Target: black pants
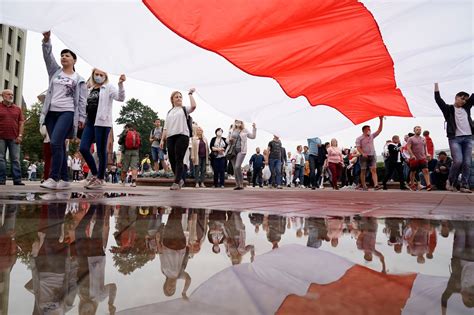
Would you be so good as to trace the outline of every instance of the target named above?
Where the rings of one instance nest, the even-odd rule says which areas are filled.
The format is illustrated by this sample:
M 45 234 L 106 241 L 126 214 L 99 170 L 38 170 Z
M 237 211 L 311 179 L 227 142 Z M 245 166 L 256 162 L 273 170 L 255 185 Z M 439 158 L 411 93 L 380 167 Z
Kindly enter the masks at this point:
M 253 186 L 256 186 L 257 184 L 260 186 L 264 185 L 263 184 L 262 177 L 262 168 L 261 166 L 259 167 L 254 167 L 252 178 L 252 182 Z
M 214 158 L 211 160 L 211 164 L 213 168 L 214 176 L 214 186 L 217 187 L 224 186 L 225 176 L 226 158 L 224 157 L 220 157 L 222 158 Z
M 400 187 L 401 188 L 405 187 L 405 183 L 403 171 L 403 166 L 401 162 L 386 161 L 386 165 L 385 176 L 383 182 L 383 186 L 386 186 L 387 182 L 391 179 L 395 171 L 396 171 L 399 179 Z
M 319 182 L 322 174 L 322 168 L 323 164 L 318 161 L 318 156 L 313 155 L 309 155 L 310 173 L 310 183 L 312 187 L 316 187 L 317 189 L 319 186 Z M 314 171 L 317 170 L 317 173 Z
M 79 170 L 73 170 L 73 180 L 78 181 L 79 181 Z
M 167 138 L 167 144 L 168 156 L 175 178 L 175 183 L 179 184 L 180 180 L 182 179 L 183 167 L 183 161 L 185 154 L 188 149 L 189 143 L 189 137 L 185 135 L 174 135 Z

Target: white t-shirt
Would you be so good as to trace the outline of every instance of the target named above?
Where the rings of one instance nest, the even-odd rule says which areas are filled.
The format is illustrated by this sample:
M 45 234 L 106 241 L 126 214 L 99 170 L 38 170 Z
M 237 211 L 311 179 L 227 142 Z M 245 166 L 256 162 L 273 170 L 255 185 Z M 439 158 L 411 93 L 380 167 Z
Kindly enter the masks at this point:
M 81 165 L 81 159 L 77 158 L 74 158 L 72 161 L 72 170 L 80 171 L 82 166 Z
M 164 246 L 163 247 L 163 252 L 159 255 L 161 266 L 162 273 L 166 276 L 170 278 L 176 279 L 182 277 L 181 272 L 183 264 L 184 259 L 186 254 L 186 248 L 180 250 L 176 250 L 170 249 Z
M 31 173 L 36 173 L 37 169 L 37 166 L 34 164 L 30 165 L 31 170 L 30 168 Z
M 304 167 L 305 163 L 305 159 L 303 154 L 302 153 L 298 153 L 295 155 L 296 165 L 303 165 Z
M 165 124 L 163 129 L 167 131 L 167 137 L 170 137 L 174 135 L 180 135 L 178 134 L 189 136 L 189 132 L 185 114 L 182 107 L 173 107 L 169 112 L 166 119 Z M 184 107 L 187 113 L 191 112 L 190 111 L 190 107 Z
M 74 112 L 74 98 L 77 82 L 79 78 L 78 74 L 74 73 L 72 75 L 68 75 L 61 71 L 59 75 L 55 76 L 53 79 L 53 89 L 51 103 L 49 111 L 66 112 L 70 111 Z
M 468 115 L 465 109 L 461 107 L 454 107 L 455 113 L 455 118 L 456 128 L 455 135 L 458 136 L 465 136 L 472 135 L 472 133 L 470 125 L 468 119 Z

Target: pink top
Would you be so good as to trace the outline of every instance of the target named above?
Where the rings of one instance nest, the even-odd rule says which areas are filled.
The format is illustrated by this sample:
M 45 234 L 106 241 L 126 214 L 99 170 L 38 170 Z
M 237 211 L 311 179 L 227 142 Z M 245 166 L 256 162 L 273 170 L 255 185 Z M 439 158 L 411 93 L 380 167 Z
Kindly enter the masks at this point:
M 337 147 L 329 147 L 327 151 L 328 152 L 327 156 L 328 158 L 328 162 L 333 163 L 342 163 L 343 161 L 343 157 L 341 149 L 340 149 Z

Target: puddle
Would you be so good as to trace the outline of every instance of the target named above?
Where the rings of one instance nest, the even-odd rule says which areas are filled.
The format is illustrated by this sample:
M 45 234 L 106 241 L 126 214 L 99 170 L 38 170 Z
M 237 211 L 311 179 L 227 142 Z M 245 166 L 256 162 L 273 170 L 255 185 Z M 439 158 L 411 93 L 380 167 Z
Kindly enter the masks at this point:
M 78 197 L 66 203 L 32 204 L 0 204 L 0 256 L 1 314 L 107 314 L 155 314 L 159 313 L 194 314 L 297 314 L 301 313 L 324 314 L 382 314 L 441 314 L 441 304 L 447 305 L 448 314 L 471 314 L 474 295 L 474 221 L 461 221 L 363 217 L 289 217 L 259 213 L 161 207 L 143 207 L 95 204 Z

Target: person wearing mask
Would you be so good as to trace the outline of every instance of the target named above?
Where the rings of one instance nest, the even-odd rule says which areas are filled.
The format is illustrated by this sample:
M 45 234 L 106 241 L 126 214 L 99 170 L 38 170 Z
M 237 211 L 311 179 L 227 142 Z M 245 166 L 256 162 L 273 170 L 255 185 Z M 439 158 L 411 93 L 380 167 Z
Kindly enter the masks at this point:
M 8 148 L 10 158 L 12 171 L 13 183 L 15 185 L 23 185 L 21 178 L 20 153 L 20 147 L 23 137 L 24 119 L 21 108 L 13 103 L 14 98 L 13 95 L 13 91 L 7 89 L 2 92 L 2 101 L 0 104 L 0 185 L 5 185 L 6 181 L 6 152 Z
M 167 172 L 168 170 L 166 163 L 165 164 L 164 151 L 160 147 L 160 143 L 162 136 L 163 129 L 161 126 L 161 119 L 156 119 L 154 123 L 155 127 L 151 130 L 150 134 L 151 150 L 152 155 L 152 159 L 154 163 L 153 167 L 155 172 L 158 172 L 160 163 L 161 163 L 164 172 Z
M 257 130 L 255 122 L 252 125 L 252 132 L 248 131 L 245 127 L 243 121 L 236 119 L 230 129 L 228 138 L 230 144 L 228 149 L 227 156 L 231 153 L 232 157 L 230 161 L 233 167 L 236 184 L 235 190 L 243 190 L 243 176 L 241 167 L 246 155 L 247 151 L 247 139 L 255 139 Z
M 108 74 L 101 70 L 94 68 L 90 77 L 87 82 L 89 89 L 86 111 L 87 115 L 86 121 L 80 144 L 80 151 L 84 159 L 89 166 L 92 175 L 86 183 L 84 187 L 90 189 L 101 189 L 105 184 L 105 172 L 107 165 L 107 147 L 108 137 L 112 127 L 112 110 L 113 100 L 123 102 L 125 99 L 125 91 L 123 85 L 126 78 L 123 74 L 119 77 L 118 85 L 118 89 L 109 83 Z M 98 166 L 89 148 L 95 142 L 96 144 L 98 160 Z
M 332 177 L 331 176 L 332 182 L 332 186 L 334 190 L 338 190 L 339 188 L 337 183 L 339 178 L 341 174 L 344 163 L 341 149 L 338 146 L 337 140 L 333 138 L 331 141 L 330 146 L 327 151 L 328 167 L 331 173 Z
M 271 173 L 271 187 L 275 187 L 278 189 L 282 189 L 281 183 L 282 179 L 281 173 L 282 167 L 282 144 L 278 136 L 275 134 L 273 140 L 269 142 L 268 147 L 268 154 L 267 161 L 268 161 Z
M 446 185 L 446 189 L 452 191 L 457 191 L 458 177 L 461 172 L 462 176 L 459 190 L 463 193 L 473 193 L 470 189 L 470 177 L 472 158 L 472 137 L 474 133 L 474 123 L 471 117 L 471 109 L 474 103 L 474 93 L 469 98 L 469 94 L 465 92 L 456 93 L 454 105 L 447 105 L 441 97 L 440 94 L 438 83 L 435 83 L 435 100 L 443 115 L 447 123 L 446 130 L 453 162 Z
M 53 56 L 50 35 L 50 31 L 43 34 L 43 55 L 49 77 L 49 85 L 40 117 L 40 125 L 46 125 L 47 131 L 50 137 L 50 141 L 52 154 L 51 169 L 49 178 L 40 185 L 44 188 L 61 190 L 70 188 L 68 169 L 67 162 L 68 157 L 65 143 L 67 138 L 74 138 L 77 134 L 77 129 L 83 129 L 86 118 L 87 87 L 86 82 L 80 75 L 76 73 L 74 68 L 77 58 L 73 52 L 68 49 L 61 50 L 61 66 L 59 66 Z
M 212 138 L 210 142 L 211 154 L 210 153 L 211 161 L 211 165 L 213 169 L 214 185 L 215 188 L 224 188 L 225 174 L 225 169 L 226 163 L 225 152 L 227 145 L 226 138 L 222 137 L 223 133 L 223 129 L 218 127 L 215 131 L 216 136 Z
M 206 187 L 204 181 L 205 181 L 206 169 L 208 164 L 209 156 L 209 147 L 207 139 L 204 135 L 202 127 L 196 127 L 196 135 L 192 139 L 191 159 L 194 166 L 195 174 L 195 188 Z
M 252 186 L 254 187 L 258 184 L 261 189 L 263 187 L 262 172 L 264 165 L 264 156 L 260 153 L 260 149 L 258 146 L 256 149 L 256 153 L 252 156 L 249 162 L 250 167 L 253 169 L 252 180 Z
M 403 171 L 403 165 L 404 159 L 401 152 L 402 147 L 399 136 L 394 135 L 391 142 L 387 145 L 388 154 L 386 162 L 385 176 L 383 182 L 383 189 L 387 191 L 387 183 L 392 177 L 394 172 L 396 172 L 399 179 L 400 187 L 401 190 L 405 190 L 409 189 L 409 188 L 405 181 Z
M 319 187 L 318 183 L 321 176 L 323 165 L 318 158 L 320 147 L 322 146 L 322 142 L 320 138 L 316 137 L 307 139 L 308 147 L 304 147 L 309 149 L 307 151 L 307 155 L 304 160 L 309 161 L 310 171 L 310 184 L 313 190 Z
M 189 139 L 192 135 L 192 127 L 189 123 L 189 116 L 196 108 L 196 102 L 193 96 L 195 89 L 191 88 L 188 93 L 190 100 L 190 106 L 183 106 L 183 98 L 181 92 L 175 91 L 172 93 L 170 98 L 172 106 L 167 115 L 160 144 L 160 148 L 163 149 L 166 141 L 168 156 L 175 177 L 174 182 L 170 188 L 172 190 L 179 190 L 185 182 L 182 180 L 183 172 L 183 160 L 189 145 Z
M 383 115 L 379 119 L 379 125 L 378 129 L 375 133 L 371 133 L 371 129 L 370 126 L 366 125 L 362 127 L 362 135 L 356 139 L 356 145 L 357 149 L 360 154 L 360 159 L 359 159 L 361 170 L 360 179 L 362 187 L 364 191 L 368 190 L 366 183 L 366 172 L 368 167 L 371 173 L 374 184 L 374 189 L 377 190 L 381 188 L 378 185 L 378 179 L 376 169 L 376 154 L 374 144 L 374 139 L 379 135 L 382 130 L 383 126 Z
M 430 181 L 430 177 L 428 169 L 428 165 L 427 161 L 430 157 L 427 151 L 427 148 L 425 140 L 421 135 L 421 127 L 417 125 L 414 129 L 415 135 L 409 138 L 407 144 L 407 149 L 410 155 L 409 165 L 410 167 L 410 188 L 413 190 L 417 190 L 417 186 L 415 183 L 415 175 L 418 170 L 421 169 L 426 183 L 427 184 L 426 189 L 427 191 L 431 191 L 432 187 Z

